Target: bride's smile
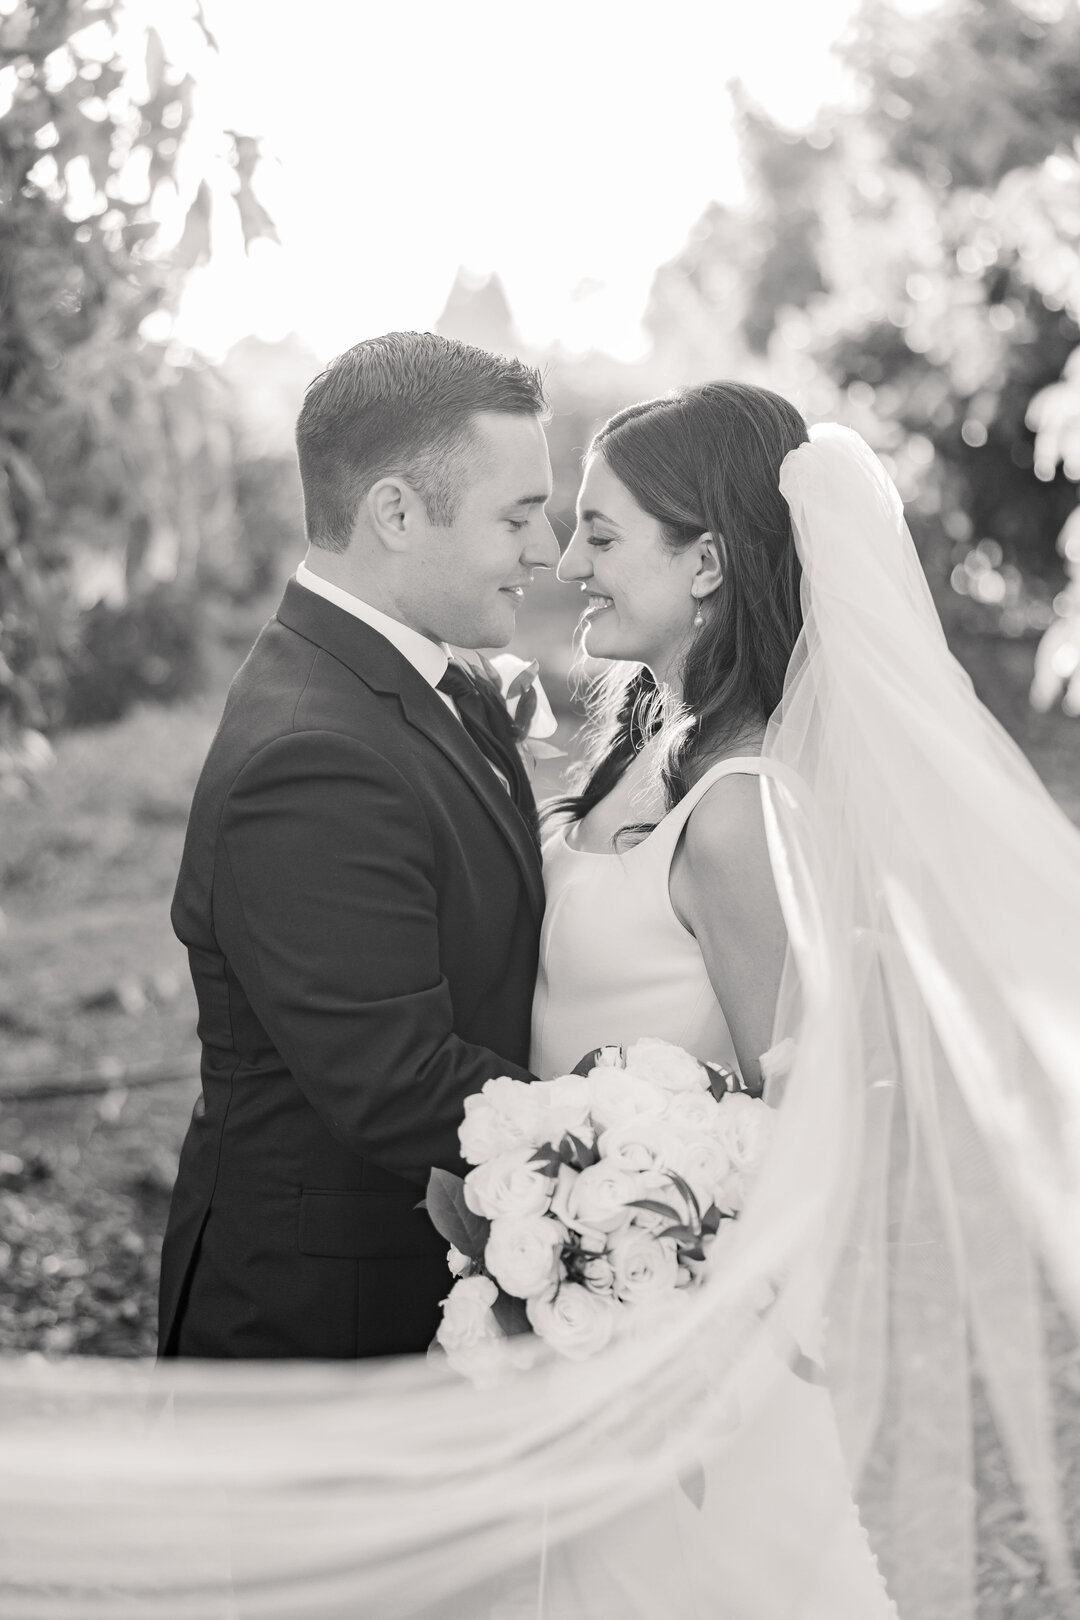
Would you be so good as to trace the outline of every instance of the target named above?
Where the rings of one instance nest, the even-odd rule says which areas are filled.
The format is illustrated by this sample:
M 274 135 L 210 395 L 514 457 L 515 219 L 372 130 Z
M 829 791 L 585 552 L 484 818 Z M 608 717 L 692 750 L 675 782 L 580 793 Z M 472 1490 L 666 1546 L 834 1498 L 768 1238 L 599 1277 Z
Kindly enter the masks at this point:
M 587 598 L 582 618 L 586 651 L 590 657 L 645 663 L 658 679 L 675 683 L 683 654 L 692 639 L 701 604 L 719 585 L 717 553 L 711 535 L 703 534 L 697 544 L 675 548 L 668 543 L 662 524 L 642 508 L 600 455 L 593 454 L 587 462 L 578 502 L 576 530 L 561 560 L 557 576 L 566 583 L 579 582 Z

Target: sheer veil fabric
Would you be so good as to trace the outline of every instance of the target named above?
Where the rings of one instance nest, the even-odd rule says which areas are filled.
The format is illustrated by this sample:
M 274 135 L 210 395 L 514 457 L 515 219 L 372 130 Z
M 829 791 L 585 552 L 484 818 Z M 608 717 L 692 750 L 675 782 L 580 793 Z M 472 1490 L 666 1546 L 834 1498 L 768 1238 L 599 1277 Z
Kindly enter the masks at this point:
M 0 1365 L 0 1615 L 71 1620 L 453 1616 L 458 1620 L 685 1620 L 685 1616 L 792 1620 L 828 1560 L 833 1526 L 784 1489 L 782 1413 L 799 1407 L 837 1441 L 902 1620 L 976 1620 L 973 1379 L 984 1391 L 1064 1616 L 1076 1614 L 1061 1496 L 1046 1311 L 1060 1334 L 1080 1328 L 1080 841 L 950 658 L 892 483 L 858 435 L 828 424 L 784 460 L 781 478 L 804 571 L 804 630 L 766 740 L 761 802 L 791 944 L 773 1042 L 787 1058 L 768 1080 L 779 1129 L 756 1193 L 705 1288 L 580 1365 L 509 1352 L 505 1379 L 475 1391 L 436 1360 L 354 1366 L 147 1365 L 12 1358 Z M 783 1569 L 751 1572 L 741 1608 L 698 1567 L 688 1521 L 721 1532 L 724 1472 L 753 1471 L 759 1501 L 783 1528 Z M 564 1550 L 573 1545 L 580 1584 L 567 1584 Z M 748 1462 L 745 1436 L 763 1436 Z

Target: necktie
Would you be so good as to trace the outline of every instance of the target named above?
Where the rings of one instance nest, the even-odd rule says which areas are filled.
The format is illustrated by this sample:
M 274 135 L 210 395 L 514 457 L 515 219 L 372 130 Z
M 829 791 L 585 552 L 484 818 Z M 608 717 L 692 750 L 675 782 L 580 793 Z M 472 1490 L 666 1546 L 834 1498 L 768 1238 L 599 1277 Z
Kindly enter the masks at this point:
M 494 724 L 495 716 L 476 683 L 461 665 L 450 662 L 443 676 L 437 684 L 438 689 L 452 698 L 464 728 L 472 740 L 504 781 L 513 798 L 517 802 L 515 761 L 512 757 L 514 747 L 507 716 L 505 740 L 498 736 Z

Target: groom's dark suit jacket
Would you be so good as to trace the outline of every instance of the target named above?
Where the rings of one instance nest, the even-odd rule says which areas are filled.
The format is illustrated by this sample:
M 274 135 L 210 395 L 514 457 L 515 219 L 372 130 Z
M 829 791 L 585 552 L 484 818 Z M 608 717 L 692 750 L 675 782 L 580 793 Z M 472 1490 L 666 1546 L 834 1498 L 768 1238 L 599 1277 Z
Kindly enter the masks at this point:
M 175 930 L 187 948 L 198 1000 L 203 1087 L 184 1143 L 162 1256 L 159 1349 L 168 1356 L 341 1358 L 422 1351 L 431 1340 L 449 1284 L 445 1244 L 417 1206 L 431 1165 L 461 1171 L 456 1131 L 465 1098 L 495 1074 L 524 1079 L 543 895 L 539 859 L 530 827 L 489 765 L 437 693 L 385 637 L 293 581 L 235 680 L 196 791 L 172 913 Z

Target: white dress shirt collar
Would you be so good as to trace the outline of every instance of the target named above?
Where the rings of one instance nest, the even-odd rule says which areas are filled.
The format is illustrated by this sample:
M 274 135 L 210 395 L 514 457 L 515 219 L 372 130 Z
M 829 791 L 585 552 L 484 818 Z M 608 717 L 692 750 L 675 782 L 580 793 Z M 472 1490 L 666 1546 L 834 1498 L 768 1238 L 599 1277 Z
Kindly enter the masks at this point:
M 371 627 L 391 643 L 432 687 L 436 687 L 445 673 L 449 660 L 449 651 L 445 645 L 433 642 L 417 631 L 371 606 L 351 593 L 322 578 L 301 561 L 297 567 L 295 578 L 297 583 L 334 604 Z

